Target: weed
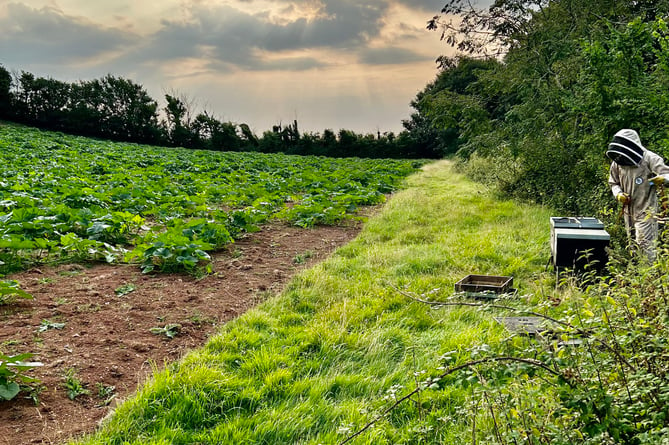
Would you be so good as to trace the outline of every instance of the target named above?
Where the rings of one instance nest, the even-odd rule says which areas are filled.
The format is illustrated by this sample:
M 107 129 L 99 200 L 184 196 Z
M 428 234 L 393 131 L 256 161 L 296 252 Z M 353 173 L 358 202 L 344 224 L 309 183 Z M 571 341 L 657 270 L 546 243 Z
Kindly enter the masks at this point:
M 70 367 L 66 372 L 63 378 L 63 385 L 66 390 L 68 398 L 72 400 L 80 396 L 90 394 L 90 392 L 76 375 L 76 370 Z
M 177 323 L 171 323 L 161 327 L 154 327 L 150 329 L 150 332 L 157 335 L 163 335 L 169 339 L 171 339 L 178 335 L 180 331 L 182 326 Z
M 52 322 L 48 320 L 44 319 L 41 323 L 37 330 L 37 333 L 47 332 L 45 331 L 53 329 L 61 330 L 65 327 L 65 323 L 57 322 Z
M 75 310 L 79 313 L 93 313 L 97 312 L 101 310 L 101 305 L 96 303 L 95 304 L 91 303 L 84 303 L 86 304 L 77 305 Z
M 4 342 L 0 343 L 0 347 L 12 347 L 21 344 L 21 341 L 19 340 L 15 340 L 9 339 L 11 340 L 2 341 Z
M 293 259 L 293 263 L 297 265 L 305 264 L 308 260 L 314 256 L 314 252 L 312 251 L 307 251 L 303 253 L 296 255 Z
M 116 296 L 120 296 L 118 297 L 124 296 L 136 290 L 136 286 L 132 283 L 128 283 L 123 285 L 116 288 L 115 291 Z
M 65 271 L 60 271 L 59 274 L 60 276 L 67 277 L 72 277 L 80 275 L 83 272 L 80 270 L 67 270 Z
M 96 391 L 97 397 L 102 401 L 100 406 L 105 406 L 109 405 L 116 396 L 115 391 L 116 390 L 115 386 L 109 386 L 104 384 L 100 382 L 96 382 Z
M 205 316 L 198 312 L 197 312 L 193 314 L 188 318 L 194 325 L 195 325 L 199 327 L 203 325 L 204 324 L 215 325 L 216 321 L 215 319 L 211 317 Z

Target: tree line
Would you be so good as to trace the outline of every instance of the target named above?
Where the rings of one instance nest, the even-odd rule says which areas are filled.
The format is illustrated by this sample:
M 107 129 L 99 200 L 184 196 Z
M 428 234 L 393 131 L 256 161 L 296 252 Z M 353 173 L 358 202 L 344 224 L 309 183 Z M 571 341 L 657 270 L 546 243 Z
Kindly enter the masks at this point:
M 344 129 L 337 131 L 326 129 L 322 133 L 300 132 L 297 120 L 285 125 L 279 124 L 257 136 L 246 123 L 223 122 L 207 111 L 195 113 L 191 102 L 183 96 L 165 93 L 162 109 L 140 84 L 111 74 L 98 79 L 69 83 L 51 78 L 37 77 L 30 72 L 11 73 L 0 64 L 0 118 L 46 129 L 93 137 L 150 144 L 200 149 L 329 156 L 335 157 L 404 158 L 437 158 L 443 156 L 430 141 L 415 137 L 408 129 L 395 136 L 393 132 L 360 134 Z
M 612 1 L 608 0 L 496 0 L 488 8 L 475 8 L 468 0 L 448 0 L 441 12 L 428 21 L 428 28 L 440 32 L 443 40 L 460 51 L 456 57 L 439 57 L 439 74 L 412 101 L 415 112 L 405 124 L 413 133 L 440 145 L 439 152 L 457 152 L 464 168 L 483 183 L 495 186 L 506 195 L 547 204 L 575 215 L 593 215 L 614 204 L 606 184 L 609 163 L 604 153 L 615 132 L 623 128 L 637 129 L 646 147 L 667 159 L 669 155 L 669 33 L 666 20 L 669 13 L 669 2 L 665 0 Z M 449 21 L 452 14 L 459 15 L 461 20 Z

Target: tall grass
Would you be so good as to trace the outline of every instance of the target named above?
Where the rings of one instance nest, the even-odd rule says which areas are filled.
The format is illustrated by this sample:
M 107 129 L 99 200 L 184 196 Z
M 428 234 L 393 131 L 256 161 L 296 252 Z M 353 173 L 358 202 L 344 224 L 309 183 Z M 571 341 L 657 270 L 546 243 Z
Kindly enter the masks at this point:
M 452 295 L 454 283 L 468 274 L 512 275 L 521 293 L 530 288 L 549 257 L 549 211 L 494 199 L 481 184 L 472 183 L 454 171 L 448 160 L 430 164 L 408 179 L 406 188 L 392 197 L 380 213 L 370 219 L 357 239 L 334 253 L 328 260 L 294 278 L 284 293 L 229 323 L 202 348 L 160 371 L 131 399 L 122 404 L 97 433 L 76 443 L 85 444 L 184 444 L 188 443 L 259 444 L 338 444 L 377 416 L 379 412 L 413 389 L 418 381 L 441 365 L 440 356 L 450 351 L 463 351 L 476 345 L 496 342 L 507 335 L 488 313 L 470 308 L 435 308 L 413 301 L 394 289 L 399 288 L 418 294 L 429 293 L 429 298 L 442 301 Z M 461 414 L 469 389 L 465 382 L 421 393 L 409 403 L 400 404 L 382 420 L 350 442 L 358 444 L 461 443 L 470 426 Z

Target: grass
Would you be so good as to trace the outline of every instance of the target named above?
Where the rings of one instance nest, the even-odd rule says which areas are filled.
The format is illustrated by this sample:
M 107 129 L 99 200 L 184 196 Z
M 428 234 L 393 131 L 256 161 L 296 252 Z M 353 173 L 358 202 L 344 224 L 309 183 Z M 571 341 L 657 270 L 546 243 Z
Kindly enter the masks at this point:
M 298 275 L 281 295 L 273 298 L 226 325 L 205 346 L 163 370 L 156 370 L 154 378 L 142 387 L 135 397 L 122 404 L 96 434 L 75 443 L 86 444 L 175 444 L 197 443 L 274 444 L 339 444 L 425 378 L 443 364 L 439 357 L 452 350 L 463 353 L 473 346 L 497 342 L 506 335 L 489 313 L 465 308 L 434 308 L 412 301 L 392 288 L 396 286 L 440 301 L 451 296 L 454 283 L 468 274 L 512 275 L 521 294 L 538 292 L 534 285 L 549 257 L 549 211 L 495 199 L 482 187 L 457 174 L 447 160 L 428 165 L 408 179 L 406 189 L 393 196 L 380 213 L 369 221 L 357 239 L 334 253 L 330 259 Z M 401 404 L 384 419 L 349 443 L 359 444 L 462 443 L 469 426 L 462 413 L 468 390 L 465 383 L 423 392 L 415 402 Z

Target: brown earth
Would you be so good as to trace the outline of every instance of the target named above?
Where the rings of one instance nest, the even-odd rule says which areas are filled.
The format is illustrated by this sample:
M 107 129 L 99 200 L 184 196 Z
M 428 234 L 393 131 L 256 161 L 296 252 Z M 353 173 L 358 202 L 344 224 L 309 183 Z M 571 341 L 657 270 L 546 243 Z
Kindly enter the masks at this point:
M 97 265 L 90 267 L 75 265 L 36 268 L 7 278 L 19 280 L 22 288 L 36 298 L 0 307 L 0 351 L 9 355 L 28 352 L 36 354 L 32 359 L 44 364 L 29 373 L 43 384 L 36 404 L 21 394 L 11 401 L 0 401 L 0 444 L 12 445 L 61 443 L 93 431 L 115 403 L 128 397 L 151 375 L 154 368 L 161 368 L 168 362 L 177 360 L 190 350 L 202 346 L 218 327 L 280 291 L 295 272 L 325 258 L 337 247 L 346 243 L 358 234 L 358 227 L 321 227 L 307 230 L 273 224 L 236 242 L 227 249 L 212 256 L 214 273 L 200 280 L 187 275 L 165 274 L 143 275 L 137 266 Z M 89 392 L 70 401 L 64 384 L 69 371 L 70 383 L 81 382 Z M 172 340 L 162 333 L 152 333 L 150 328 L 162 328 L 169 324 L 180 324 L 180 330 Z M 121 290 L 131 284 L 135 289 L 123 295 Z M 55 323 L 65 323 L 59 330 Z

